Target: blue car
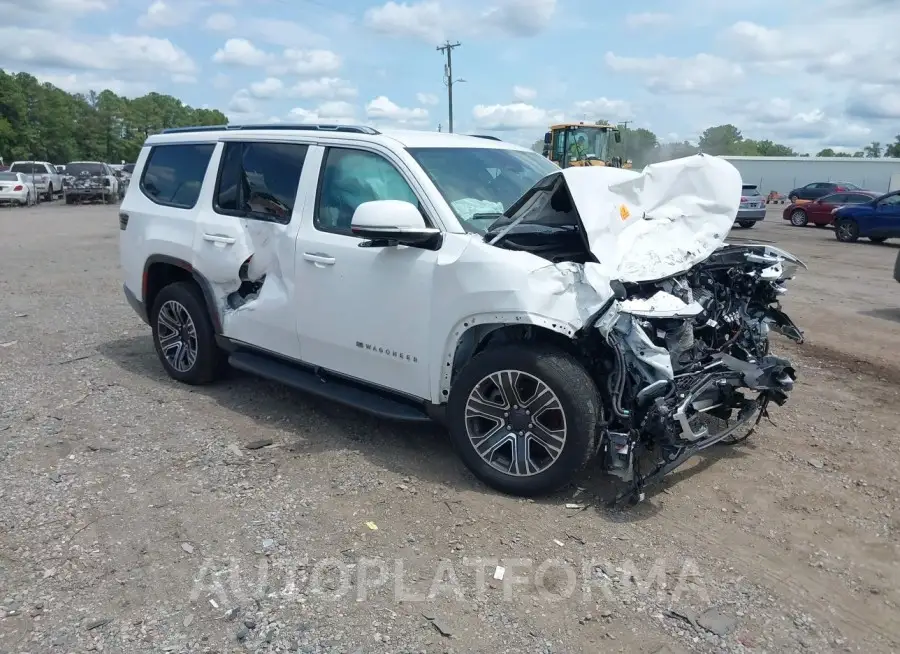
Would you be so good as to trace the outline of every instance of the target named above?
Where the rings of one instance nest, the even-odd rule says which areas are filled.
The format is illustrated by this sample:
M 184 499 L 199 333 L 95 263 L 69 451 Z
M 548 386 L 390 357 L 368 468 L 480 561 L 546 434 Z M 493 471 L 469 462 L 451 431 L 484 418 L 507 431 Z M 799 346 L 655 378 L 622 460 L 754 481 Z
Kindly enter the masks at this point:
M 876 243 L 881 243 L 890 238 L 900 238 L 900 191 L 894 191 L 876 198 L 869 202 L 860 204 L 841 206 L 833 211 L 834 217 L 835 233 L 838 240 L 844 242 L 855 242 L 862 237 Z

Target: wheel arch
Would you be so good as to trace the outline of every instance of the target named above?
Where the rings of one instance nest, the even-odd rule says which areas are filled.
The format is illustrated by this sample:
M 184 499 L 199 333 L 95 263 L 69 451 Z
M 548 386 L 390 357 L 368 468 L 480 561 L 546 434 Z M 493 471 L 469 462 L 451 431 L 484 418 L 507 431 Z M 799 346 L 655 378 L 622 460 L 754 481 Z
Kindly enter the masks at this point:
M 142 297 L 146 310 L 149 315 L 156 297 L 160 290 L 170 284 L 181 281 L 192 281 L 198 286 L 202 293 L 208 313 L 216 335 L 222 335 L 221 317 L 218 312 L 211 285 L 202 274 L 195 270 L 191 264 L 179 258 L 158 254 L 149 256 L 145 262 L 142 277 Z
M 435 403 L 439 404 L 447 401 L 453 381 L 461 369 L 476 355 L 491 347 L 517 342 L 536 342 L 553 345 L 574 354 L 575 350 L 573 338 L 579 327 L 566 322 L 523 312 L 475 314 L 458 322 L 448 338 L 440 364 L 441 368 L 438 387 L 438 396 Z

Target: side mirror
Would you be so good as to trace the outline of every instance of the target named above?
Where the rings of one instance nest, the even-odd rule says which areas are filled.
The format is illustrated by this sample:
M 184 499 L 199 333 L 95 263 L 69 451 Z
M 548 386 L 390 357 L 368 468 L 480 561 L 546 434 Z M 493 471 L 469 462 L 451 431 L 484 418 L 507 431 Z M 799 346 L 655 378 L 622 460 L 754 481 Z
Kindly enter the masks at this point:
M 618 131 L 617 130 L 614 134 L 614 139 L 616 143 L 621 143 L 621 133 Z
M 544 144 L 549 146 L 551 143 L 552 138 L 551 131 L 550 133 L 549 131 L 545 133 L 544 138 Z
M 354 235 L 367 239 L 360 243 L 360 247 L 387 247 L 401 245 L 437 250 L 441 246 L 442 238 L 440 230 L 427 227 L 424 219 L 418 208 L 410 202 L 391 200 L 379 200 L 361 203 L 356 209 L 351 220 L 351 230 Z

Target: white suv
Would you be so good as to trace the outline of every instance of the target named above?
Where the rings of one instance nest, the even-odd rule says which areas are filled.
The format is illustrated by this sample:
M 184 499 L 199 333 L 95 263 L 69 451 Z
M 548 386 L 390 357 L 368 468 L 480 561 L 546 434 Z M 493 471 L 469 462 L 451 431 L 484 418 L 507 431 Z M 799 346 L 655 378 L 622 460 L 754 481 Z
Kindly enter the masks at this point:
M 498 489 L 523 496 L 546 493 L 568 482 L 595 455 L 603 468 L 630 483 L 620 497 L 639 497 L 644 487 L 712 443 L 737 441 L 772 399 L 781 404 L 794 384 L 790 362 L 768 354 L 769 325 L 799 341 L 800 333 L 777 307 L 777 299 L 798 260 L 769 246 L 723 245 L 740 204 L 741 175 L 725 160 L 701 155 L 649 167 L 643 173 L 598 167 L 562 170 L 531 150 L 488 138 L 415 131 L 382 132 L 358 126 L 273 125 L 176 129 L 147 138 L 120 211 L 121 255 L 127 300 L 151 327 L 158 356 L 170 377 L 191 384 L 212 383 L 229 365 L 394 420 L 444 422 L 462 459 L 480 479 Z
M 62 177 L 55 166 L 49 162 L 33 161 L 15 161 L 10 165 L 9 172 L 22 173 L 28 176 L 29 180 L 33 180 L 36 191 L 48 201 L 52 201 L 54 195 L 63 193 L 63 186 Z

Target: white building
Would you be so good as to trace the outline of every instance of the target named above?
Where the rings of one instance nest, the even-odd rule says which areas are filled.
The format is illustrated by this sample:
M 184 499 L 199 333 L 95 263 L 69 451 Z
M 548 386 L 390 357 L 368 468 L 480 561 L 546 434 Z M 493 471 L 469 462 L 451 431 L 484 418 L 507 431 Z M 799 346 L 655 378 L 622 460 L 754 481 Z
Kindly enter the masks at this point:
M 793 189 L 814 182 L 848 182 L 876 192 L 884 192 L 900 188 L 900 159 L 896 158 L 805 157 L 724 156 L 739 170 L 745 184 L 757 184 L 760 192 L 765 195 L 774 190 L 785 195 Z

